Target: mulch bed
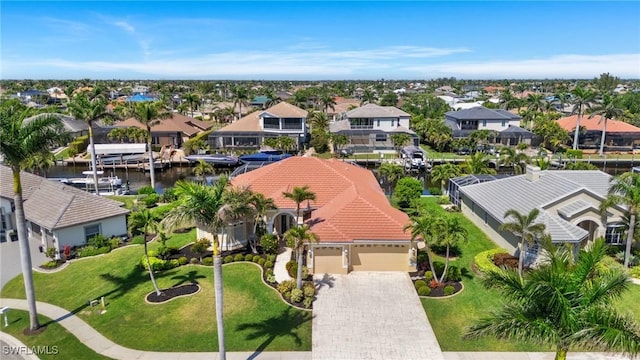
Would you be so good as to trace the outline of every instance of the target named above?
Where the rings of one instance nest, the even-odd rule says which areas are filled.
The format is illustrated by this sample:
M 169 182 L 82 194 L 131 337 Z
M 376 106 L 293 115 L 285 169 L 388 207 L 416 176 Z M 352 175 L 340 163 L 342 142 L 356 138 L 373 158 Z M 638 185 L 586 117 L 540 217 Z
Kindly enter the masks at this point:
M 427 297 L 441 297 L 445 296 L 444 293 L 444 286 L 441 286 L 431 289 L 431 294 Z M 459 292 L 462 288 L 462 284 L 459 282 L 449 282 L 451 283 L 446 283 L 445 286 L 449 285 L 453 286 L 455 290 L 453 294 L 455 294 Z
M 187 284 L 176 287 L 161 290 L 161 295 L 158 296 L 155 291 L 154 291 L 147 295 L 146 300 L 151 303 L 162 303 L 170 300 L 177 297 L 189 295 L 193 294 L 199 291 L 200 287 L 196 284 Z

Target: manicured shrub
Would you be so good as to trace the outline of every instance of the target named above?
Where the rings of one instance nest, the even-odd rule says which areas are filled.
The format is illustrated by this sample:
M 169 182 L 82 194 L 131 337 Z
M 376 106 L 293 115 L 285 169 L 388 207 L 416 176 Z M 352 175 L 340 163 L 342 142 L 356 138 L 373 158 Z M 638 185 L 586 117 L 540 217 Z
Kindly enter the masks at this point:
M 449 285 L 445 286 L 443 291 L 445 296 L 447 296 L 451 295 L 455 292 L 455 288 L 453 286 Z
M 640 266 L 636 266 L 632 268 L 629 271 L 630 276 L 635 278 L 640 279 Z
M 122 243 L 121 239 L 116 237 L 109 239 L 108 243 L 111 250 L 118 248 Z
M 442 195 L 442 189 L 441 189 L 438 187 L 429 187 L 427 190 L 431 195 L 438 196 Z M 445 204 L 443 203 L 438 202 L 439 198 L 438 200 L 437 198 L 436 203 L 441 204 Z
M 56 268 L 58 266 L 58 262 L 54 260 L 50 261 L 49 261 L 41 265 L 42 268 L 51 269 Z
M 166 266 L 165 261 L 156 257 L 150 256 L 149 257 L 149 263 L 151 264 L 151 268 L 153 271 L 157 271 L 164 270 Z M 149 270 L 149 268 L 147 262 L 146 256 L 143 255 L 140 260 L 140 266 L 145 270 Z
M 109 240 L 105 236 L 101 234 L 97 234 L 88 240 L 87 244 L 98 248 L 108 246 L 109 246 Z
M 462 280 L 462 272 L 460 268 L 456 266 L 449 266 L 447 270 L 446 279 L 448 281 L 457 282 Z
M 275 262 L 276 258 L 276 255 L 272 254 L 268 254 L 266 258 L 267 260 L 268 261 Z
M 417 290 L 419 296 L 429 296 L 431 292 L 431 288 L 425 285 L 426 286 L 419 287 Z
M 241 254 L 236 254 L 234 258 L 235 263 L 236 262 L 245 260 L 244 259 L 244 256 Z
M 245 254 L 244 261 L 248 261 L 251 262 L 253 260 L 254 256 L 255 255 L 249 254 L 247 254 L 246 256 Z
M 451 203 L 450 202 L 450 200 L 448 196 L 444 195 L 443 196 L 439 196 L 436 200 L 436 203 L 442 205 Z M 429 188 L 429 192 L 434 195 L 436 195 L 430 190 L 433 188 Z M 439 187 L 438 190 L 440 190 Z M 440 192 L 441 194 L 441 191 Z
M 313 286 L 304 286 L 303 289 L 304 297 L 306 298 L 310 297 L 314 297 L 316 291 L 315 286 L 311 285 Z
M 175 268 L 180 266 L 181 265 L 179 259 L 172 259 L 168 261 L 167 260 L 168 268 Z M 186 257 L 185 260 L 186 262 Z
M 414 284 L 414 286 L 417 290 L 418 289 L 421 287 L 427 286 L 427 283 L 423 280 L 417 280 Z
M 178 259 L 179 265 L 186 265 L 188 263 L 188 259 L 184 256 L 183 256 L 179 258 Z
M 302 279 L 307 279 L 309 275 L 309 272 L 308 267 L 304 266 L 303 265 L 302 274 Z M 297 274 L 296 275 L 297 277 Z
M 48 247 L 45 252 L 46 256 L 50 258 L 52 262 L 53 261 L 54 261 L 56 256 L 58 252 L 56 248 L 54 247 Z
M 171 187 L 164 189 L 163 193 L 160 197 L 160 201 L 164 203 L 169 203 L 174 201 L 177 200 L 177 196 L 175 193 L 175 188 Z
M 286 280 L 279 284 L 278 287 L 278 291 L 282 293 L 283 294 L 292 290 L 296 288 L 296 281 L 292 279 L 290 280 Z
M 428 286 L 432 289 L 434 289 L 440 285 L 440 283 L 435 279 L 434 279 L 430 281 L 429 282 Z
M 89 245 L 79 248 L 77 251 L 77 257 L 81 258 L 83 257 L 94 256 L 96 255 L 108 253 L 111 249 L 107 246 L 98 248 L 94 246 Z
M 198 264 L 199 260 L 196 258 L 191 258 L 189 262 L 192 264 Z
M 311 308 L 313 302 L 313 298 L 311 297 L 305 297 L 303 301 L 303 307 L 308 309 Z
M 260 259 L 265 260 L 263 259 L 259 256 L 259 255 L 254 255 L 252 261 L 255 263 L 259 263 L 259 260 L 262 260 Z
M 290 298 L 292 302 L 299 303 L 303 300 L 304 296 L 303 295 L 303 291 L 300 289 L 292 289 L 291 292 L 291 296 Z
M 266 262 L 264 258 L 260 257 L 259 257 L 257 262 L 260 266 L 264 266 Z
M 272 272 L 271 274 L 267 274 L 266 276 L 266 280 L 267 282 L 272 284 L 276 282 L 275 276 Z
M 432 271 L 426 271 L 424 275 L 426 283 L 434 279 L 434 276 Z
M 423 190 L 423 185 L 421 181 L 411 177 L 404 177 L 398 181 L 394 191 L 394 195 L 398 201 L 398 205 L 402 208 L 406 208 L 411 206 L 414 201 L 420 198 Z
M 583 151 L 579 149 L 567 149 L 566 152 L 567 157 L 571 158 L 582 159 L 583 157 Z
M 223 258 L 223 263 L 230 263 L 234 261 L 234 260 L 233 256 L 229 255 Z
M 276 254 L 278 250 L 279 246 L 277 237 L 275 235 L 271 234 L 264 234 L 260 239 L 260 244 L 264 252 L 268 254 Z
M 273 268 L 274 265 L 273 262 L 269 261 L 267 261 L 264 263 L 264 267 L 269 269 Z
M 212 266 L 213 264 L 213 258 L 211 257 L 206 257 L 202 259 L 202 264 L 206 266 Z
M 290 277 L 295 277 L 297 276 L 297 262 L 292 260 L 288 262 L 287 262 L 285 266 L 286 269 Z
M 149 185 L 145 185 L 138 189 L 137 193 L 141 195 L 145 195 L 156 194 L 156 192 L 154 188 Z
M 191 247 L 191 251 L 197 254 L 201 257 L 206 253 L 208 249 L 211 244 L 211 240 L 204 238 L 199 238 Z
M 493 259 L 494 255 L 500 253 L 509 253 L 505 250 L 500 248 L 495 248 L 478 253 L 474 258 L 474 263 L 479 272 L 484 273 L 500 269 L 494 264 Z
M 145 206 L 149 208 L 155 206 L 158 202 L 160 198 L 160 196 L 159 195 L 154 193 L 155 194 L 150 194 L 143 197 L 142 200 L 144 202 Z

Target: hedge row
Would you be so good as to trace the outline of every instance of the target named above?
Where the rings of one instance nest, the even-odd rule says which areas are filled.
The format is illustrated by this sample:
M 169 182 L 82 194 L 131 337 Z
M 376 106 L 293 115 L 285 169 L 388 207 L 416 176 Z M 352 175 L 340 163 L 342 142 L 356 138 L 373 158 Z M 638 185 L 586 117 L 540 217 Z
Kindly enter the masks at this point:
M 495 254 L 508 254 L 507 250 L 500 248 L 495 248 L 478 253 L 474 258 L 474 262 L 477 268 L 480 272 L 484 273 L 500 269 L 493 263 L 493 258 Z

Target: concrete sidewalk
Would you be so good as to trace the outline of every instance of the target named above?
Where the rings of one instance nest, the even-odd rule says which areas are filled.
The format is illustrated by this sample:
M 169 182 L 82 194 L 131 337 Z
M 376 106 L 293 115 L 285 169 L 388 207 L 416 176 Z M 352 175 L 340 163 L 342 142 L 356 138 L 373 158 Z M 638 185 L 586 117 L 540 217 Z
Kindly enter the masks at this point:
M 274 274 L 275 278 L 278 283 L 282 283 L 283 281 L 290 280 L 291 278 L 288 273 L 286 269 L 286 263 L 290 261 L 291 257 L 292 249 L 287 247 L 286 247 L 284 252 L 278 254 L 274 266 Z
M 79 340 L 97 353 L 115 359 L 130 360 L 134 359 L 175 360 L 186 360 L 213 359 L 218 358 L 218 352 L 158 352 L 134 350 L 116 344 L 103 336 L 74 314 L 62 308 L 47 303 L 37 302 L 38 313 L 48 317 L 56 321 Z M 231 360 L 250 359 L 283 360 L 311 359 L 311 352 L 264 352 L 260 353 L 250 352 L 227 352 L 227 359 Z M 0 307 L 6 306 L 13 309 L 28 310 L 26 300 L 1 298 Z

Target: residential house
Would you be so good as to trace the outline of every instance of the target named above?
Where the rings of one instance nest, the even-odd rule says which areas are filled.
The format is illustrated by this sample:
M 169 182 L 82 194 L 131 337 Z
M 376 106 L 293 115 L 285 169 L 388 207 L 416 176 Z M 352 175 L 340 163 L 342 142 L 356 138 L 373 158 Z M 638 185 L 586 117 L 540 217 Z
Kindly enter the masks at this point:
M 137 85 L 131 89 L 131 92 L 134 94 L 145 95 L 149 93 L 150 89 L 150 87 L 149 86 Z
M 395 133 L 404 133 L 408 135 L 412 138 L 411 144 L 418 146 L 419 139 L 415 132 L 409 129 L 411 115 L 393 106 L 381 106 L 374 104 L 367 104 L 363 106 L 346 112 L 342 120 L 334 122 L 330 126 L 331 133 L 344 134 L 349 135 L 350 141 L 347 147 L 359 152 L 386 151 L 395 151 L 394 143 L 391 139 L 391 135 Z
M 516 127 L 518 129 L 524 130 L 519 128 L 521 117 L 517 115 L 502 109 L 489 109 L 482 106 L 476 106 L 464 110 L 445 112 L 445 122 L 452 130 L 454 138 L 466 138 L 472 131 L 481 130 L 487 130 L 499 133 L 504 131 L 511 132 L 510 127 Z M 509 133 L 504 136 L 508 137 Z
M 345 274 L 351 271 L 415 271 L 416 242 L 411 241 L 411 234 L 402 229 L 410 220 L 405 213 L 391 206 L 376 178 L 370 170 L 334 159 L 325 160 L 314 157 L 292 157 L 232 178 L 233 186 L 248 186 L 251 190 L 273 199 L 278 209 L 268 211 L 266 216 L 267 232 L 282 235 L 291 227 L 302 223 L 307 224 L 320 240 L 308 246 L 307 265 L 311 271 L 317 274 L 329 273 Z M 253 229 L 252 220 L 231 225 L 222 235 L 223 247 L 243 246 Z M 302 203 L 300 218 L 296 219 L 296 204 L 282 194 L 306 185 L 316 196 L 316 200 Z M 208 234 L 202 232 L 198 237 Z
M 534 209 L 539 209 L 540 214 L 535 222 L 546 224 L 546 232 L 550 234 L 553 242 L 573 244 L 576 248 L 585 246 L 594 239 L 604 237 L 609 244 L 622 244 L 624 240 L 622 227 L 625 208 L 618 206 L 609 209 L 604 217 L 599 208 L 607 195 L 612 176 L 600 171 L 539 170 L 540 168 L 529 165 L 525 174 L 503 178 L 487 179 L 481 182 L 459 187 L 455 199 L 464 214 L 501 246 L 513 252 L 517 249 L 519 238 L 511 233 L 499 230 L 500 226 L 509 220 L 504 218 L 505 212 L 511 208 L 523 214 L 527 214 Z M 525 249 L 528 263 L 535 261 L 538 254 L 538 243 Z
M 333 121 L 342 120 L 344 115 L 349 111 L 359 107 L 360 105 L 360 101 L 355 99 L 340 97 L 335 97 L 334 99 L 336 103 L 333 107 L 329 107 L 327 110 L 327 114 L 329 118 Z
M 220 129 L 215 131 L 209 135 L 209 143 L 211 148 L 256 149 L 262 146 L 265 138 L 284 136 L 289 136 L 295 139 L 300 148 L 307 140 L 307 111 L 286 102 L 281 102 L 263 111 L 258 111 L 251 113 L 232 123 Z
M 172 113 L 171 118 L 159 120 L 159 123 L 151 127 L 152 145 L 181 147 L 184 142 L 194 137 L 201 132 L 211 129 L 211 125 L 199 120 L 177 113 Z M 146 126 L 134 118 L 130 118 L 115 124 L 116 127 L 137 127 L 146 130 Z
M 98 234 L 108 237 L 127 235 L 127 225 L 126 216 L 130 211 L 122 207 L 122 203 L 89 193 L 58 182 L 22 171 L 21 175 L 26 223 L 34 266 L 42 264 L 46 259 L 43 254 L 45 249 L 52 247 L 60 254 L 66 245 L 73 247 L 85 245 L 90 238 Z M 20 266 L 16 265 L 20 258 L 17 237 L 12 173 L 9 167 L 0 165 L 0 244 L 2 285 L 20 272 Z
M 640 148 L 640 128 L 622 121 L 609 119 L 606 124 L 605 149 L 611 151 L 630 150 L 634 148 Z M 579 147 L 582 149 L 599 149 L 604 123 L 598 115 L 591 117 L 588 115 L 582 115 L 580 122 L 580 126 L 583 130 L 579 137 Z M 572 116 L 564 117 L 557 120 L 560 126 L 571 134 L 575 131 L 577 120 L 577 114 Z
M 263 110 L 265 109 L 267 104 L 272 100 L 267 97 L 268 96 L 256 96 L 250 101 L 249 105 Z

